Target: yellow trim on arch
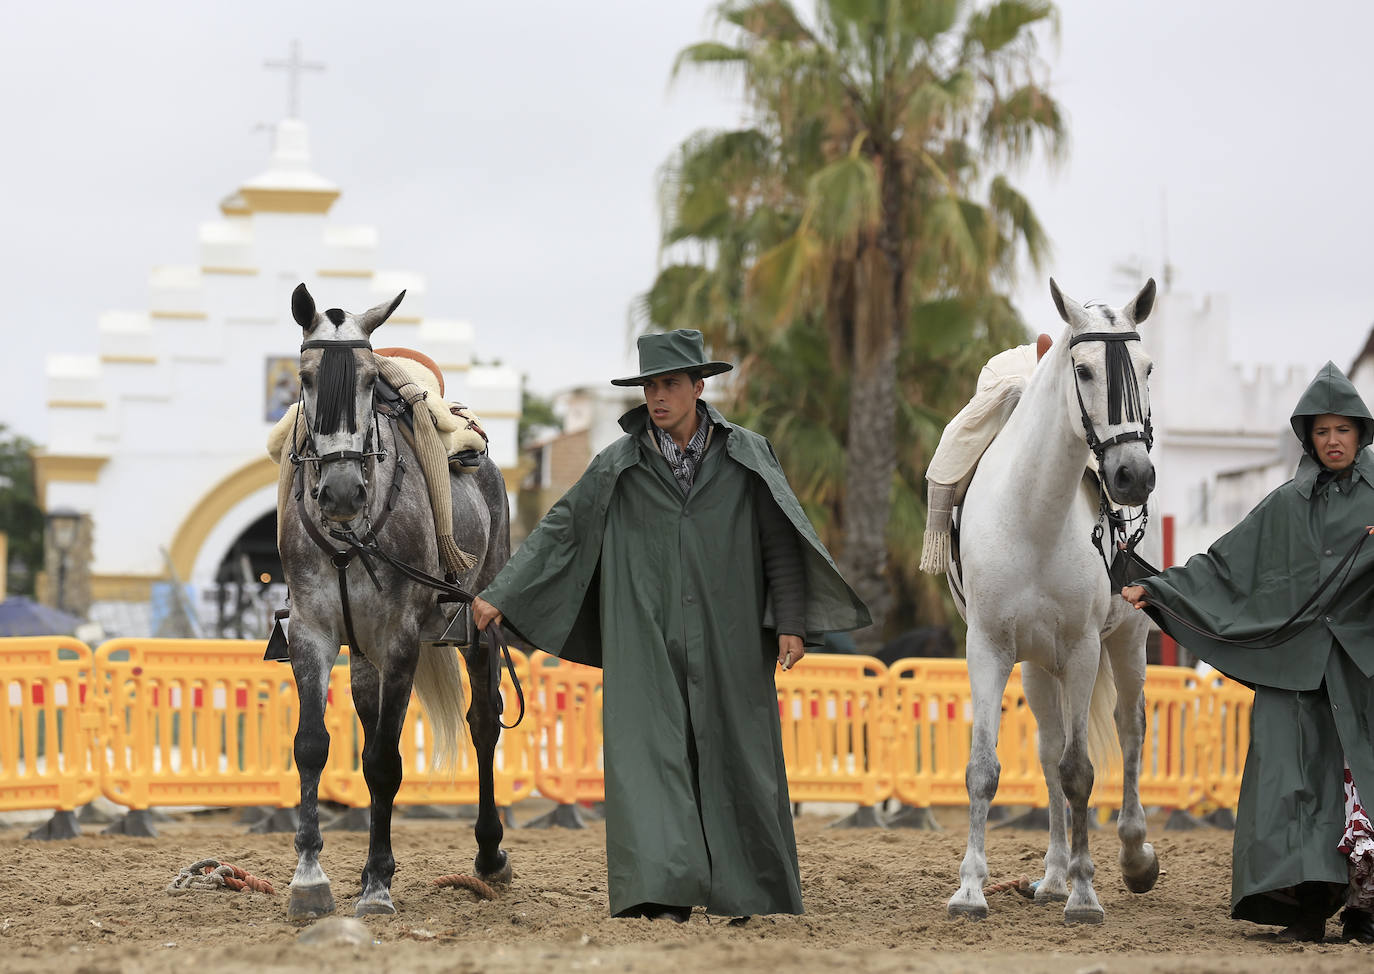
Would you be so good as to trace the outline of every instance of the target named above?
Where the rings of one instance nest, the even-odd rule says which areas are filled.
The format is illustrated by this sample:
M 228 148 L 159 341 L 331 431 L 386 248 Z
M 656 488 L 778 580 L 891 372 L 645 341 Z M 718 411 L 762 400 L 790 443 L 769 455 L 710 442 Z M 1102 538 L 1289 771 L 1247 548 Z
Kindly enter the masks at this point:
M 176 531 L 169 550 L 171 562 L 179 577 L 184 580 L 190 577 L 197 557 L 207 537 L 224 516 L 237 504 L 246 497 L 266 486 L 277 484 L 279 466 L 266 456 L 235 471 L 213 487 L 188 514 Z

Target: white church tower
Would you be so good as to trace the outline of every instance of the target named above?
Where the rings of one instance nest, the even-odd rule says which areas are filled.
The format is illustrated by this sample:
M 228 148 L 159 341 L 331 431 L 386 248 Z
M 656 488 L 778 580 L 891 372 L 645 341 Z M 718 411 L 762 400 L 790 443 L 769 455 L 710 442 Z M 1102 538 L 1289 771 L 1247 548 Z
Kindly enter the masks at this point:
M 446 398 L 472 407 L 490 437 L 489 452 L 512 488 L 517 484 L 517 425 L 521 407 L 520 376 L 511 368 L 474 364 L 474 329 L 469 323 L 430 315 L 423 275 L 378 268 L 378 232 L 373 226 L 339 226 L 328 218 L 341 189 L 312 169 L 307 127 L 291 116 L 278 124 L 269 165 L 219 204 L 223 217 L 200 226 L 197 264 L 156 268 L 151 274 L 148 310 L 107 312 L 99 318 L 96 353 L 50 356 L 46 364 L 48 445 L 34 457 L 39 499 L 46 510 L 72 509 L 89 519 L 91 617 L 116 633 L 138 636 L 156 630 L 169 592 L 210 631 L 216 611 L 224 619 L 224 579 L 232 575 L 241 616 L 243 584 L 251 578 L 263 587 L 252 596 L 261 603 L 279 599 L 269 572 L 259 570 L 262 542 L 275 520 L 277 470 L 265 451 L 266 434 L 287 404 L 294 401 L 300 330 L 289 313 L 292 288 L 304 281 L 322 306 L 361 311 L 406 290 L 405 300 L 376 336 L 381 345 L 420 349 L 442 366 Z

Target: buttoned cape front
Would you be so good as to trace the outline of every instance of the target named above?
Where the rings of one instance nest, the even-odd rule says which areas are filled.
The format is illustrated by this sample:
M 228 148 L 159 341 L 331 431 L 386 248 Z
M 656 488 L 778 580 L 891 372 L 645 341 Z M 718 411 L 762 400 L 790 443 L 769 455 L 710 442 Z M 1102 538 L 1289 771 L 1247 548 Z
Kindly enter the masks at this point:
M 1374 795 L 1374 614 L 1374 539 L 1369 540 L 1300 624 L 1292 638 L 1266 649 L 1235 646 L 1195 633 L 1154 608 L 1146 609 L 1170 636 L 1224 673 L 1256 687 L 1250 743 L 1238 806 L 1233 868 L 1233 916 L 1263 923 L 1290 924 L 1297 915 L 1283 897 L 1266 894 L 1302 882 L 1346 883 L 1346 863 L 1335 848 L 1344 826 L 1342 753 L 1363 796 Z M 1368 449 L 1374 429 L 1368 409 L 1342 371 L 1329 362 L 1315 377 L 1293 412 L 1292 425 L 1305 450 L 1294 478 L 1272 492 L 1231 531 L 1186 564 L 1141 581 L 1148 603 L 1165 607 L 1204 630 L 1231 639 L 1250 639 L 1260 643 L 1303 605 L 1374 521 L 1374 454 Z M 1348 477 L 1327 479 L 1308 442 L 1312 417 L 1331 413 L 1361 420 L 1360 450 Z
M 647 407 L 639 406 L 620 419 L 627 434 L 597 456 L 579 482 L 553 507 L 483 594 L 527 641 L 557 656 L 603 667 L 603 736 L 606 773 L 607 845 L 611 913 L 644 902 L 706 905 L 709 912 L 730 916 L 802 911 L 773 673 L 778 651 L 765 589 L 755 506 L 761 496 L 771 497 L 795 529 L 806 572 L 806 640 L 868 625 L 868 611 L 840 576 L 797 502 L 766 438 L 727 422 L 708 405 L 714 435 L 690 492 L 685 496 L 649 436 Z

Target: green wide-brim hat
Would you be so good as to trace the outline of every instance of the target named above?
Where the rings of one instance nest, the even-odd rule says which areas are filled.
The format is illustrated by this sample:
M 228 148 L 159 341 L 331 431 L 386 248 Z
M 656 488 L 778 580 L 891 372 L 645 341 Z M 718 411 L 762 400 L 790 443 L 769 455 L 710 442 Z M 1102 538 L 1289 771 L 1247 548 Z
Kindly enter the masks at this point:
M 697 371 L 704 377 L 731 371 L 733 364 L 719 361 L 708 361 L 705 356 L 702 333 L 694 329 L 678 329 L 667 333 L 643 335 L 638 340 L 640 371 L 638 375 L 610 380 L 616 386 L 642 385 L 646 380 L 657 376 L 680 372 Z

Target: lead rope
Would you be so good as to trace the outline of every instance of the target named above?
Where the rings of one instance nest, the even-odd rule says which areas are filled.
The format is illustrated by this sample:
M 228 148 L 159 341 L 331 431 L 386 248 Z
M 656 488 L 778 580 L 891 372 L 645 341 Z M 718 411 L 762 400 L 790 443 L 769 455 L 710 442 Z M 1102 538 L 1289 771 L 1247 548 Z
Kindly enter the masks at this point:
M 1168 617 L 1189 630 L 1220 643 L 1254 649 L 1271 649 L 1283 644 L 1309 628 L 1320 618 L 1324 616 L 1345 583 L 1345 578 L 1331 595 L 1331 599 L 1306 622 L 1291 634 L 1283 635 L 1285 630 L 1296 623 L 1316 602 L 1342 571 L 1348 575 L 1354 559 L 1372 532 L 1365 529 L 1339 562 L 1302 606 L 1284 622 L 1269 632 L 1258 636 L 1241 639 L 1233 639 L 1211 632 L 1188 621 L 1161 604 L 1150 602 L 1146 607 L 1146 611 L 1154 610 Z

